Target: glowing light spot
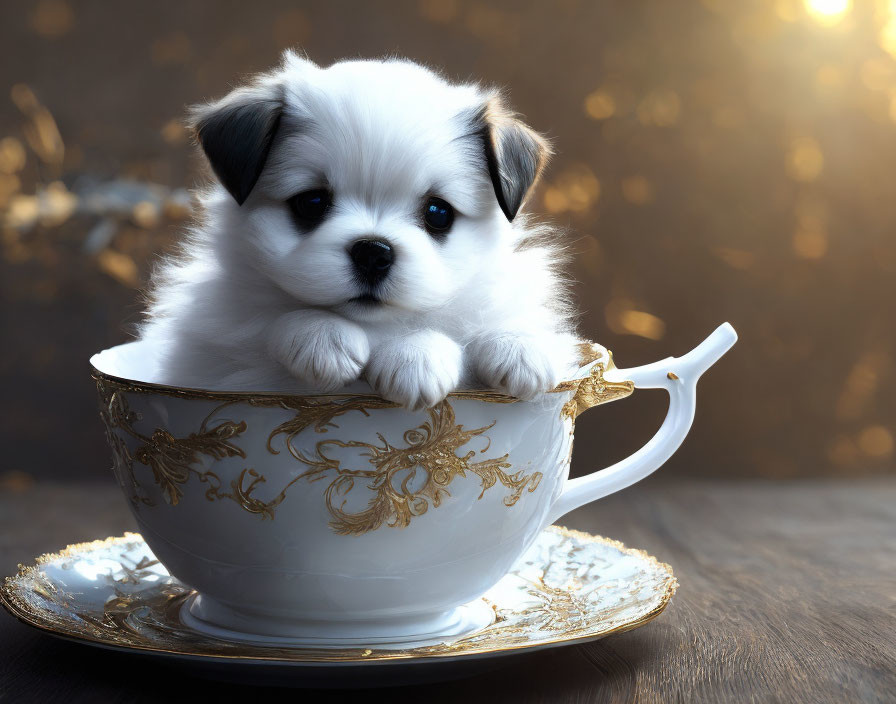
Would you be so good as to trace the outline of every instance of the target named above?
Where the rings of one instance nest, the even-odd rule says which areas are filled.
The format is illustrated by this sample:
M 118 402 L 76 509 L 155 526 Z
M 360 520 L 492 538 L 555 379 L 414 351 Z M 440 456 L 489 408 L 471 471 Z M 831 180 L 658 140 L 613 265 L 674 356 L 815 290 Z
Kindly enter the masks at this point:
M 652 340 L 659 340 L 664 337 L 666 325 L 662 319 L 650 313 L 634 308 L 633 302 L 626 299 L 620 298 L 611 300 L 605 308 L 605 317 L 608 325 L 614 333 L 634 335 Z
M 55 121 L 51 114 L 38 100 L 31 88 L 25 84 L 16 84 L 11 87 L 10 97 L 19 110 L 25 115 L 29 122 L 24 127 L 25 138 L 29 145 L 42 161 L 56 169 L 61 166 L 65 155 L 65 146 Z
M 9 201 L 11 197 L 19 191 L 21 187 L 21 183 L 17 175 L 13 174 L 7 174 L 0 172 L 0 209 Z
M 5 214 L 4 225 L 21 230 L 29 230 L 38 223 L 45 226 L 56 226 L 66 221 L 76 209 L 78 202 L 77 196 L 70 192 L 62 182 L 54 181 L 39 189 L 35 195 L 15 194 L 9 200 Z
M 37 5 L 30 18 L 31 28 L 39 35 L 46 38 L 56 38 L 64 35 L 70 31 L 74 23 L 74 13 L 68 3 L 63 0 L 42 0 Z
M 543 198 L 544 206 L 549 213 L 559 213 L 568 209 L 569 205 L 568 200 L 564 194 L 559 188 L 550 187 L 545 190 Z
M 636 111 L 639 121 L 645 125 L 652 125 L 660 127 L 668 127 L 677 123 L 680 115 L 681 107 L 681 102 L 677 93 L 670 89 L 662 89 L 649 93 L 639 104 Z
M 37 197 L 28 195 L 16 195 L 11 198 L 6 209 L 4 224 L 9 227 L 14 228 L 26 228 L 32 226 L 36 220 L 39 212 L 38 207 Z
M 851 8 L 851 0 L 805 0 L 805 7 L 809 14 L 815 21 L 824 26 L 833 26 L 837 24 L 844 18 Z
M 846 377 L 844 385 L 835 407 L 836 419 L 843 421 L 857 420 L 865 412 L 872 400 L 879 386 L 880 377 L 883 372 L 890 364 L 890 358 L 884 350 L 878 348 L 864 353 L 854 364 Z
M 614 115 L 616 110 L 616 104 L 614 98 L 607 92 L 600 90 L 596 90 L 585 97 L 584 105 L 585 111 L 588 116 L 595 120 L 604 120 Z
M 0 490 L 18 493 L 31 488 L 34 483 L 34 477 L 20 470 L 9 470 L 0 475 Z
M 896 58 L 896 0 L 891 0 L 884 9 L 883 20 L 878 35 L 878 42 L 881 48 L 888 53 L 894 58 Z
M 649 313 L 641 311 L 629 310 L 622 313 L 620 317 L 620 324 L 625 332 L 647 338 L 653 340 L 658 340 L 663 337 L 665 329 L 665 323 L 659 318 Z
M 168 121 L 161 129 L 161 137 L 169 144 L 178 145 L 186 142 L 188 134 L 181 120 L 175 118 Z
M 576 164 L 565 170 L 544 192 L 543 201 L 546 209 L 553 214 L 566 211 L 582 212 L 586 211 L 598 200 L 601 190 L 600 183 L 589 167 L 583 164 Z
M 859 449 L 868 456 L 881 458 L 890 456 L 894 448 L 894 440 L 890 431 L 886 428 L 879 425 L 875 425 L 864 429 L 860 434 L 858 440 Z
M 136 288 L 138 284 L 138 273 L 136 264 L 131 256 L 111 249 L 105 249 L 98 254 L 97 261 L 99 268 L 107 274 L 121 283 L 132 288 Z
M 811 137 L 796 137 L 790 144 L 787 154 L 787 169 L 789 174 L 794 180 L 802 182 L 810 182 L 816 180 L 823 170 L 824 158 L 822 151 L 817 141 Z
M 654 193 L 652 184 L 644 176 L 635 176 L 623 179 L 621 183 L 622 193 L 625 200 L 636 205 L 643 205 L 652 202 L 654 198 Z
M 46 188 L 38 193 L 40 212 L 40 223 L 45 226 L 57 226 L 66 221 L 76 209 L 78 200 L 77 196 L 70 192 L 61 180 L 49 183 Z
M 0 173 L 9 174 L 14 174 L 21 170 L 24 166 L 26 161 L 26 154 L 23 146 L 19 140 L 13 137 L 7 137 L 0 140 Z
M 792 244 L 794 252 L 800 257 L 808 259 L 818 259 L 824 257 L 828 248 L 828 239 L 826 233 L 822 231 L 809 229 L 798 229 L 794 234 Z
M 160 218 L 160 210 L 158 205 L 150 201 L 141 201 L 134 205 L 132 212 L 132 216 L 136 224 L 142 227 L 149 229 L 158 225 Z

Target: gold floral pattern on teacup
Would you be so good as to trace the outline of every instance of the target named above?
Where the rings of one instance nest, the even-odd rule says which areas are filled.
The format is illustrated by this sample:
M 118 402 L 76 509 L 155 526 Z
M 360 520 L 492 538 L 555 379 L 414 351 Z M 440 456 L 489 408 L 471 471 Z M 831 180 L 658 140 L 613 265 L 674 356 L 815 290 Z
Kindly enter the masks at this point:
M 229 400 L 215 407 L 200 424 L 198 431 L 180 439 L 162 427 L 148 435 L 134 428 L 141 416 L 130 409 L 124 392 L 96 378 L 101 401 L 101 414 L 113 452 L 114 472 L 134 505 L 154 506 L 154 502 L 142 490 L 134 471 L 134 462 L 148 467 L 167 504 L 178 505 L 183 495 L 182 487 L 192 478 L 207 486 L 205 496 L 208 501 L 230 500 L 249 513 L 272 519 L 294 483 L 332 477 L 324 492 L 331 527 L 339 534 L 360 535 L 384 526 L 402 528 L 450 495 L 448 487 L 457 477 L 478 476 L 482 488 L 479 498 L 499 483 L 512 491 L 502 501 L 507 507 L 516 504 L 524 491 L 535 492 L 543 475 L 539 472 L 513 471 L 507 455 L 475 461 L 477 450 L 461 451 L 474 438 L 482 436 L 486 446 L 477 453 L 486 453 L 491 442 L 485 432 L 495 424 L 469 430 L 457 423 L 453 406 L 446 400 L 428 411 L 429 420 L 403 433 L 404 448 L 377 434 L 381 444 L 330 439 L 317 442 L 314 457 L 307 457 L 293 444 L 297 436 L 310 427 L 321 434 L 337 427 L 333 419 L 353 410 L 368 415 L 370 410 L 397 406 L 377 397 L 350 397 L 324 400 L 300 397 L 277 401 L 277 405 L 295 411 L 295 417 L 275 427 L 268 436 L 267 449 L 272 455 L 281 452 L 272 445 L 277 437 L 284 434 L 287 451 L 308 469 L 290 480 L 272 499 L 261 500 L 254 491 L 268 479 L 253 468 L 244 468 L 228 487 L 215 471 L 200 468 L 201 455 L 217 460 L 248 455 L 235 441 L 248 429 L 245 421 L 213 420 L 221 410 L 238 402 Z M 325 453 L 336 447 L 361 449 L 365 461 L 360 468 L 348 467 Z M 365 507 L 355 512 L 345 507 L 351 493 L 360 488 L 372 492 Z M 139 442 L 133 452 L 117 430 Z
M 431 505 L 436 508 L 449 493 L 448 486 L 458 477 L 466 477 L 469 472 L 479 477 L 481 484 L 479 499 L 498 482 L 512 490 L 502 501 L 507 507 L 516 504 L 524 491 L 535 492 L 542 478 L 542 472 L 525 473 L 522 469 L 512 473 L 505 471 L 512 467 L 507 455 L 473 462 L 478 451 L 459 452 L 474 438 L 482 436 L 487 444 L 478 454 L 487 452 L 491 443 L 485 434 L 496 422 L 469 431 L 457 423 L 453 407 L 446 400 L 428 410 L 429 420 L 403 434 L 405 448 L 394 445 L 378 432 L 379 445 L 365 442 L 328 439 L 317 443 L 314 457 L 309 458 L 293 450 L 294 456 L 312 469 L 302 475 L 310 480 L 335 472 L 336 476 L 325 491 L 326 503 L 332 518 L 330 524 L 337 533 L 359 535 L 386 525 L 390 527 L 407 527 L 413 517 L 425 514 Z M 342 466 L 341 462 L 327 455 L 334 448 L 361 448 L 369 466 L 355 469 Z M 354 512 L 344 509 L 345 498 L 361 481 L 373 494 L 364 509 Z M 419 471 L 424 475 L 422 485 L 417 480 Z
M 293 440 L 305 430 L 312 427 L 318 433 L 326 433 L 331 428 L 338 428 L 333 419 L 352 411 L 357 411 L 368 417 L 370 410 L 390 408 L 399 408 L 398 404 L 376 396 L 356 396 L 337 401 L 327 397 L 316 398 L 312 397 L 294 397 L 270 400 L 263 398 L 249 400 L 251 406 L 274 406 L 294 411 L 294 417 L 275 427 L 268 437 L 267 449 L 273 454 L 279 454 L 279 450 L 274 449 L 272 443 L 279 435 L 285 435 L 286 446 L 294 456 Z
M 135 463 L 148 468 L 166 503 L 175 506 L 181 502 L 185 485 L 192 480 L 204 485 L 207 501 L 230 500 L 247 512 L 271 519 L 295 482 L 330 479 L 323 494 L 332 529 L 339 534 L 360 535 L 385 526 L 403 528 L 450 496 L 449 484 L 476 474 L 481 488 L 479 499 L 499 484 L 508 490 L 502 502 L 513 507 L 524 493 L 537 490 L 543 473 L 514 470 L 507 456 L 475 459 L 487 451 L 491 442 L 487 432 L 496 422 L 469 430 L 457 422 L 452 401 L 470 400 L 512 404 L 518 400 L 492 390 L 460 390 L 428 411 L 428 420 L 404 432 L 399 444 L 377 433 L 378 443 L 329 438 L 316 443 L 312 455 L 296 441 L 304 432 L 326 433 L 339 428 L 335 420 L 351 412 L 369 416 L 371 411 L 398 408 L 397 404 L 374 395 L 333 395 L 295 396 L 210 393 L 207 399 L 219 401 L 194 432 L 179 438 L 164 427 L 142 432 L 135 427 L 142 418 L 128 407 L 128 394 L 159 393 L 155 386 L 143 386 L 95 372 L 94 376 L 100 396 L 102 416 L 113 455 L 115 475 L 134 507 L 155 505 L 135 476 Z M 273 427 L 267 435 L 267 452 L 278 455 L 284 448 L 307 469 L 293 478 L 271 498 L 261 499 L 256 491 L 269 480 L 253 467 L 245 467 L 229 482 L 207 466 L 209 460 L 248 457 L 239 441 L 247 429 L 246 421 L 220 419 L 220 411 L 243 404 L 289 410 L 293 416 Z M 631 381 L 609 382 L 603 374 L 613 367 L 613 358 L 591 343 L 580 344 L 581 365 L 594 363 L 588 376 L 559 384 L 555 392 L 573 392 L 561 409 L 561 418 L 572 421 L 585 409 L 630 395 L 634 389 Z M 336 450 L 356 449 L 360 455 L 347 463 L 332 456 Z M 204 398 L 200 392 L 170 389 L 187 398 Z M 476 438 L 483 438 L 484 449 L 465 449 Z
M 165 429 L 156 428 L 150 436 L 137 431 L 133 426 L 141 417 L 130 409 L 125 394 L 107 386 L 97 378 L 97 385 L 101 401 L 100 416 L 104 422 L 113 452 L 114 469 L 120 484 L 129 489 L 128 494 L 133 504 L 153 505 L 153 500 L 141 495 L 139 483 L 134 473 L 134 461 L 150 468 L 156 485 L 160 488 L 167 503 L 177 506 L 182 496 L 182 486 L 193 476 L 210 485 L 206 493 L 207 499 L 228 498 L 238 500 L 236 496 L 221 491 L 222 483 L 219 476 L 210 470 L 202 471 L 194 466 L 202 454 L 218 459 L 229 457 L 246 457 L 245 452 L 232 441 L 246 431 L 246 422 L 222 421 L 212 427 L 208 425 L 217 412 L 228 403 L 216 407 L 202 422 L 198 431 L 185 438 L 177 438 Z M 120 430 L 141 443 L 133 453 L 116 430 Z

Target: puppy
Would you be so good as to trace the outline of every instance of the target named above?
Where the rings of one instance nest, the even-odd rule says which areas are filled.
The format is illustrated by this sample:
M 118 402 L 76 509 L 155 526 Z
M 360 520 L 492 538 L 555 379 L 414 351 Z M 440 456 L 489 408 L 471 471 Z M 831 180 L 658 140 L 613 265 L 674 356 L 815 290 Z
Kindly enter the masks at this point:
M 344 61 L 324 69 L 289 51 L 280 66 L 215 102 L 193 108 L 191 124 L 218 182 L 199 196 L 203 214 L 176 256 L 155 271 L 147 318 L 139 334 L 158 349 L 161 383 L 212 389 L 333 392 L 362 377 L 383 397 L 411 408 L 433 407 L 456 387 L 482 384 L 528 400 L 554 387 L 575 364 L 575 338 L 566 284 L 558 271 L 562 252 L 553 229 L 531 224 L 519 211 L 550 155 L 547 142 L 510 112 L 497 92 L 474 85 L 454 85 L 422 66 L 406 60 Z

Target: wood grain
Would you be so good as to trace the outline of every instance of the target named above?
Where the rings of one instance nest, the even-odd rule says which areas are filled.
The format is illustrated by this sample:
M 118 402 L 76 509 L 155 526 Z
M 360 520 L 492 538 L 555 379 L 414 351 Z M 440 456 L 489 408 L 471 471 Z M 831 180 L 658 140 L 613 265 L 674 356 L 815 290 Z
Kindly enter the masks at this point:
M 652 480 L 565 517 L 565 525 L 610 536 L 645 549 L 673 566 L 682 586 L 667 611 L 645 627 L 589 644 L 509 658 L 494 671 L 447 683 L 377 690 L 391 702 L 742 702 L 880 702 L 896 700 L 896 481 L 836 482 L 686 482 L 674 484 Z M 147 660 L 56 640 L 36 632 L 2 613 L 0 617 L 0 701 L 155 701 L 172 699 L 192 676 Z M 124 502 L 113 485 L 38 485 L 16 492 L 0 493 L 0 572 L 5 574 L 37 554 L 74 542 L 134 529 Z M 252 687 L 197 680 L 205 697 L 296 697 L 296 692 L 275 687 L 264 692 Z M 314 701 L 359 701 L 358 691 L 315 691 Z

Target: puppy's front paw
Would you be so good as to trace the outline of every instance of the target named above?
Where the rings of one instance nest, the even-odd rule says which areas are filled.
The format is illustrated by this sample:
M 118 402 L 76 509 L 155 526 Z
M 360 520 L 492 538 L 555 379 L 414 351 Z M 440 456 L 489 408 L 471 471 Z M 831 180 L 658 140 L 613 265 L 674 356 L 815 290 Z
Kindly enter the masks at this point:
M 434 331 L 422 331 L 386 342 L 373 350 L 366 372 L 366 377 L 370 384 L 385 398 L 414 410 L 432 407 L 444 399 L 447 394 L 457 386 L 461 372 L 462 350 L 454 341 L 442 334 Z
M 487 337 L 471 343 L 467 348 L 474 369 L 481 382 L 492 388 L 498 389 L 512 396 L 528 401 L 554 388 L 561 380 L 563 360 L 558 360 L 552 346 L 537 338 L 508 333 Z
M 369 358 L 370 351 L 367 335 L 360 326 L 337 317 L 309 311 L 302 311 L 282 316 L 269 339 L 269 350 L 272 356 L 289 370 L 292 375 L 310 383 L 322 392 L 334 391 L 359 378 Z

